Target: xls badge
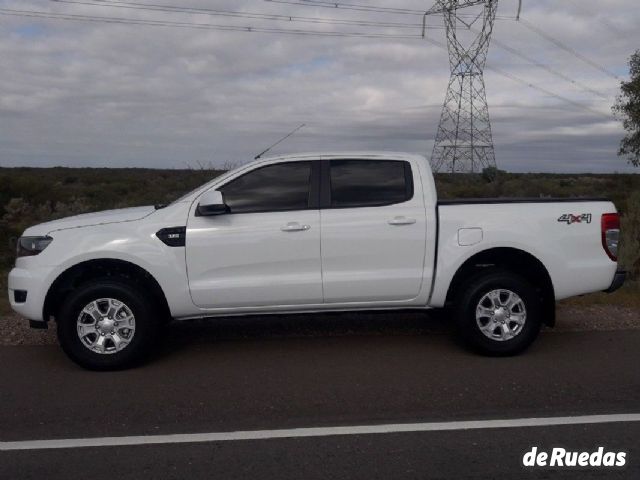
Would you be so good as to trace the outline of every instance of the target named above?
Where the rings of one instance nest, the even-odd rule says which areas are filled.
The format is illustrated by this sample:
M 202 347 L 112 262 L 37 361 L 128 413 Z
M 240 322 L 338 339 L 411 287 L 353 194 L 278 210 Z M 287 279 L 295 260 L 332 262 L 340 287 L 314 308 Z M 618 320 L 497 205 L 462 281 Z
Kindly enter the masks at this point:
M 557 222 L 565 223 L 569 225 L 576 223 L 591 223 L 592 218 L 592 214 L 588 214 L 580 214 L 576 215 L 570 214 L 564 214 L 558 218 Z

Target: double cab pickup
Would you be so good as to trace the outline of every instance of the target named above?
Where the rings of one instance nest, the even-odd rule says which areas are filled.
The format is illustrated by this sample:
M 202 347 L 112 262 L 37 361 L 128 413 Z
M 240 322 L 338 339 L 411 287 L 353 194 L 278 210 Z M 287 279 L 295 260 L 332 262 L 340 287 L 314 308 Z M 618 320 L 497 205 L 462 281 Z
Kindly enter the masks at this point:
M 282 156 L 262 159 L 226 173 L 168 205 L 131 208 L 75 216 L 30 227 L 17 242 L 17 261 L 9 276 L 8 291 L 12 308 L 37 328 L 55 322 L 61 346 L 74 361 L 89 369 L 120 369 L 142 359 L 152 348 L 156 337 L 167 321 L 221 316 L 336 311 L 430 309 L 447 307 L 460 335 L 477 351 L 492 355 L 513 355 L 531 345 L 543 324 L 553 325 L 556 300 L 597 291 L 613 291 L 623 283 L 625 274 L 617 269 L 619 218 L 614 205 L 605 199 L 490 199 L 438 201 L 430 164 L 420 155 L 357 152 Z

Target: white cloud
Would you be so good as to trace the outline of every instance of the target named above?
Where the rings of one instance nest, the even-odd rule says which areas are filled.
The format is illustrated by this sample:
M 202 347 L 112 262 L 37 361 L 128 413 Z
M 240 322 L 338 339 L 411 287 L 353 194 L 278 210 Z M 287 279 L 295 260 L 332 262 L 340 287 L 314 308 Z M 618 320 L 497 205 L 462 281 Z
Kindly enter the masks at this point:
M 0 165 L 136 166 L 181 167 L 185 164 L 243 162 L 303 121 L 309 126 L 276 150 L 375 149 L 401 150 L 430 154 L 449 75 L 447 53 L 425 41 L 281 35 L 50 20 L 20 17 L 3 17 L 0 26 L 0 56 L 3 66 L 0 78 Z M 632 171 L 615 153 L 623 132 L 619 124 L 607 119 L 619 82 L 557 47 L 517 22 L 498 20 L 494 38 L 607 96 L 605 101 L 492 44 L 489 64 L 585 106 L 580 109 L 487 70 L 487 91 L 499 166 L 510 170 Z M 626 72 L 627 57 L 638 47 L 635 29 L 640 17 L 636 0 L 573 0 L 561 1 L 524 2 L 523 18 L 617 75 Z M 361 27 L 272 22 L 188 14 L 153 12 L 29 0 L 0 0 L 0 8 L 161 20 L 322 30 L 357 31 Z M 255 0 L 215 1 L 216 9 L 389 22 L 421 22 L 421 18 L 320 8 L 296 7 Z M 500 3 L 499 16 L 514 15 L 516 0 Z M 402 7 L 425 9 L 424 0 L 403 0 Z M 188 6 L 214 8 L 210 1 L 191 0 Z M 443 30 L 428 30 L 429 37 L 445 42 Z M 398 6 L 395 2 L 376 0 L 371 5 Z

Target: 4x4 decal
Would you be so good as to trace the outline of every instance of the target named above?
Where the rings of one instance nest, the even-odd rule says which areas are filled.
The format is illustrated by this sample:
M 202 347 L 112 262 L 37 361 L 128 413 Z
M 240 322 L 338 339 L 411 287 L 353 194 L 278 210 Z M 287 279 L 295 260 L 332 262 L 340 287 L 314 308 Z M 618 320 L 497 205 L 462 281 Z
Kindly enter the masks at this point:
M 592 218 L 592 214 L 580 214 L 576 215 L 572 214 L 564 214 L 558 218 L 557 222 L 565 223 L 569 225 L 576 223 L 591 223 Z

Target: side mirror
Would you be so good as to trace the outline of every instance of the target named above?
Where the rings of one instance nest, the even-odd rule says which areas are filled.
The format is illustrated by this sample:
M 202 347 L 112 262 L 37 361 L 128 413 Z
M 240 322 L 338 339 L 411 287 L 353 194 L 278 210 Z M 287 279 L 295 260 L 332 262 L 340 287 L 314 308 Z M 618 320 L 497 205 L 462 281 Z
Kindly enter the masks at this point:
M 213 216 L 228 213 L 229 209 L 224 202 L 222 193 L 216 190 L 209 190 L 203 194 L 200 198 L 196 213 L 200 216 Z

